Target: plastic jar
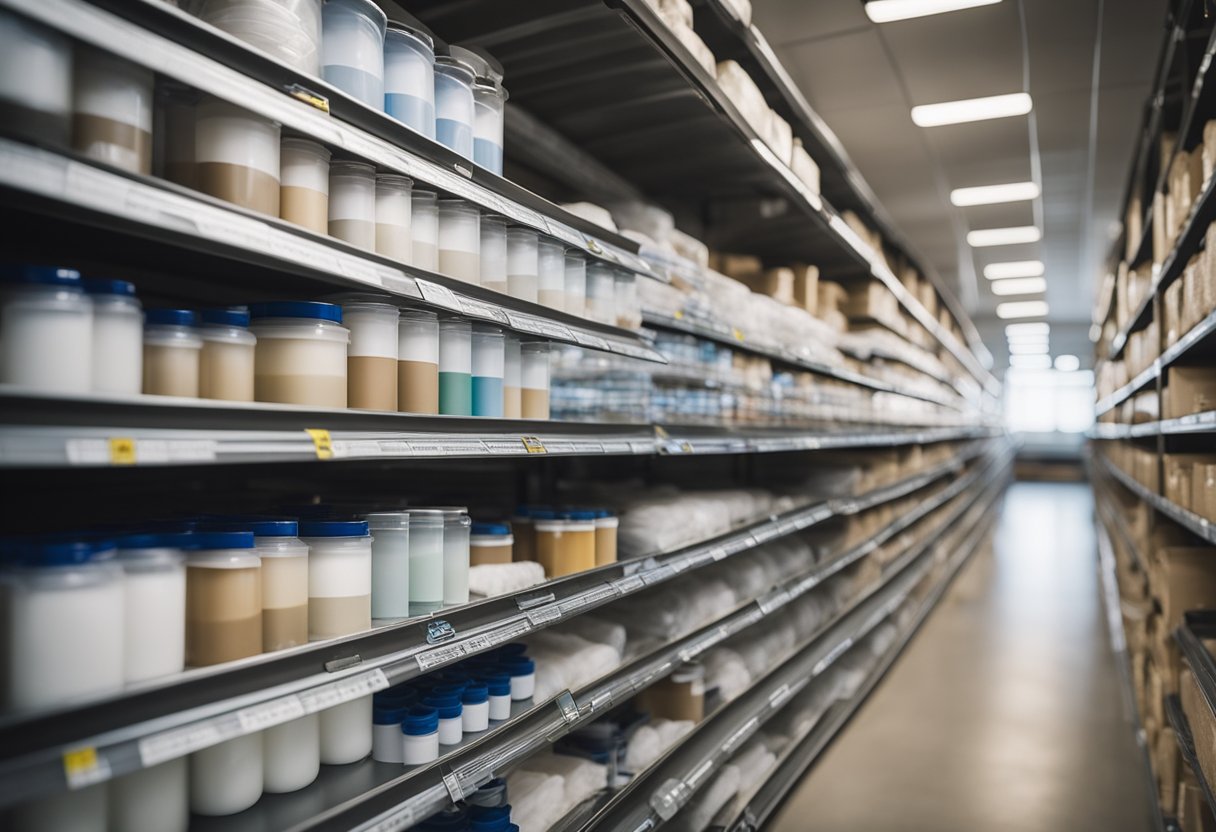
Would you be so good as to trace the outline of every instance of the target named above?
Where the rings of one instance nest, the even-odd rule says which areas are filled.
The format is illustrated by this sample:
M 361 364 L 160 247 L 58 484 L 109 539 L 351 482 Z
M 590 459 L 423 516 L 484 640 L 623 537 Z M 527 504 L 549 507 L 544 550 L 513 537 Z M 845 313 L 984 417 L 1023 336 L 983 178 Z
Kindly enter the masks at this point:
M 434 192 L 415 188 L 412 192 L 411 255 L 411 265 L 423 270 L 433 272 L 438 272 L 438 195 Z
M 582 317 L 587 315 L 586 304 L 586 258 L 579 252 L 571 250 L 565 253 L 565 312 Z
M 95 392 L 127 394 L 139 394 L 142 386 L 143 316 L 133 283 L 120 280 L 85 280 L 83 285 L 92 302 L 93 311 L 91 352 L 91 385 Z
M 619 518 L 613 515 L 608 510 L 598 509 L 595 512 L 595 566 L 618 562 L 618 538 Z
M 6 582 L 7 632 L 6 703 L 10 709 L 46 708 L 86 696 L 102 695 L 122 689 L 124 674 L 123 572 L 110 560 L 115 546 L 79 540 L 55 538 L 34 538 L 16 545 L 6 554 L 17 565 L 4 576 Z
M 488 695 L 488 715 L 490 720 L 501 721 L 509 719 L 511 715 L 511 677 L 507 672 L 485 674 L 482 678 L 487 687 Z
M 197 161 L 195 152 L 198 93 L 191 89 L 163 79 L 157 89 L 157 107 L 154 112 L 155 126 L 154 131 L 158 139 L 159 151 L 154 154 L 154 166 L 161 177 L 186 187 L 197 190 Z
M 192 534 L 186 564 L 186 622 L 185 659 L 188 666 L 199 668 L 261 654 L 263 640 L 261 579 L 261 561 L 255 549 L 253 532 L 204 532 Z M 260 794 L 260 747 L 259 742 L 258 789 Z
M 470 807 L 482 807 L 489 808 L 494 807 L 507 806 L 507 782 L 505 778 L 498 777 L 489 781 L 480 787 L 470 796 L 466 800 Z
M 214 98 L 206 98 L 197 107 L 195 122 L 195 170 L 196 186 L 200 191 L 243 207 L 276 217 L 280 215 L 280 126 L 268 119 Z
M 521 378 L 522 370 L 521 343 L 519 338 L 508 334 L 505 339 L 504 346 L 504 364 L 503 417 L 510 419 L 517 419 L 522 418 Z
M 409 574 L 409 613 L 411 617 L 427 615 L 442 608 L 444 604 L 444 513 L 442 509 L 411 508 L 409 509 L 410 521 Z
M 329 765 L 343 765 L 356 762 L 366 757 L 371 753 L 373 741 L 372 733 L 373 705 L 371 694 L 324 710 L 320 714 L 320 762 Z
M 677 667 L 673 673 L 646 689 L 641 696 L 642 706 L 652 717 L 678 721 L 687 720 L 698 724 L 704 717 L 705 666 L 696 662 L 684 662 Z
M 281 62 L 304 73 L 315 76 L 320 74 L 321 10 L 323 0 L 203 0 L 190 7 L 196 16 L 267 53 Z
M 470 812 L 469 822 L 467 828 L 468 832 L 511 832 L 510 812 L 512 808 L 508 805 L 492 807 L 474 807 Z
M 482 417 L 501 418 L 504 414 L 505 337 L 503 331 L 495 327 L 474 325 L 472 339 L 472 415 Z
M 257 520 L 247 524 L 254 535 L 255 551 L 261 559 L 262 615 L 262 648 L 265 653 L 308 643 L 309 573 L 309 546 L 298 537 L 298 523 L 294 520 Z
M 507 271 L 508 293 L 513 297 L 534 303 L 538 302 L 538 252 L 539 236 L 537 232 L 530 229 L 512 227 L 507 230 Z
M 197 320 L 194 312 L 180 309 L 151 309 L 146 312 L 143 340 L 143 392 L 147 394 L 198 398 L 200 390 L 200 369 L 203 341 L 195 325 Z
M 474 120 L 474 101 L 472 88 L 474 73 L 467 65 L 447 55 L 436 55 L 434 73 L 436 128 L 435 139 L 466 159 L 473 160 L 474 148 L 473 124 Z
M 108 828 L 125 832 L 186 832 L 189 825 L 189 790 L 188 757 L 181 757 L 114 779 L 109 785 Z
M 330 162 L 330 193 L 328 205 L 328 232 L 332 236 L 369 251 L 374 251 L 376 247 L 376 175 L 374 166 L 360 162 L 342 160 Z
M 347 361 L 348 373 L 347 403 L 348 407 L 384 411 L 396 411 L 398 403 L 398 348 L 399 310 L 394 304 L 361 298 L 341 301 L 343 324 L 350 330 L 350 342 Z
M 0 269 L 3 282 L 0 311 L 0 381 L 42 391 L 74 393 L 88 393 L 92 387 L 91 359 L 93 320 L 93 302 L 84 293 L 79 273 L 74 270 L 34 266 L 17 266 Z
M 384 50 L 387 19 L 383 11 L 369 0 L 326 0 L 322 9 L 321 72 L 324 80 L 356 99 L 379 111 L 384 110 Z
M 535 663 L 527 657 L 521 656 L 504 660 L 500 665 L 510 675 L 511 701 L 522 701 L 532 698 L 535 686 Z
M 555 577 L 562 541 L 561 536 L 564 529 L 564 522 L 557 518 L 556 513 L 550 510 L 533 510 L 532 515 L 532 529 L 535 561 L 542 566 L 548 579 Z
M 503 143 L 505 102 L 508 96 L 506 90 L 491 78 L 476 78 L 472 88 L 474 99 L 474 163 L 500 176 L 503 172 Z
M 641 310 L 635 275 L 625 272 L 617 271 L 614 277 L 614 301 L 617 326 L 628 329 L 636 329 L 641 327 Z
M 440 199 L 439 204 L 438 223 L 438 272 L 474 285 L 480 285 L 480 212 L 475 205 L 460 199 Z
M 451 692 L 443 694 L 433 693 L 423 699 L 423 704 L 436 709 L 438 718 L 438 741 L 440 746 L 450 746 L 459 744 L 463 738 L 463 708 L 459 692 Z
M 507 264 L 506 219 L 496 215 L 482 215 L 480 219 L 480 268 L 479 279 L 482 286 L 504 294 L 508 294 Z
M 152 72 L 113 55 L 86 47 L 78 47 L 75 57 L 73 79 L 73 101 L 72 146 L 85 156 L 135 173 L 150 174 L 152 158 L 153 77 Z
M 71 127 L 73 46 L 69 39 L 57 32 L 16 13 L 0 9 L 0 99 L 6 107 L 6 127 L 16 131 L 23 138 L 60 146 L 66 145 Z
M 434 71 L 435 57 L 432 39 L 425 32 L 393 21 L 387 28 L 384 50 L 384 109 L 387 114 L 419 133 L 431 139 L 435 139 L 435 90 Z
M 513 560 L 518 561 L 536 561 L 534 518 L 535 508 L 530 506 L 519 506 L 510 520 L 514 539 L 513 552 Z
M 373 736 L 372 757 L 376 762 L 403 764 L 404 745 L 402 735 L 402 725 L 405 719 L 408 707 L 382 707 L 374 704 L 373 717 Z
M 521 416 L 525 419 L 548 419 L 550 415 L 549 400 L 550 373 L 549 360 L 550 348 L 548 342 L 523 342 L 521 346 Z
M 586 317 L 600 323 L 615 325 L 617 320 L 614 269 L 603 263 L 596 261 L 586 264 Z
M 550 308 L 561 310 L 565 310 L 565 249 L 557 240 L 543 236 L 538 241 L 538 299 L 539 303 Z
M 470 322 L 458 319 L 447 319 L 439 322 L 439 360 L 438 364 L 439 398 L 439 413 L 445 415 L 472 416 L 472 327 Z
M 309 547 L 309 638 L 314 641 L 347 635 L 371 629 L 372 542 L 367 521 L 324 521 L 300 521 L 299 536 Z
M 439 751 L 439 718 L 437 709 L 424 705 L 416 705 L 408 709 L 400 726 L 402 737 L 402 759 L 405 765 L 420 765 L 429 763 L 438 759 Z
M 412 210 L 412 199 L 411 195 L 413 180 L 405 176 L 394 174 L 377 174 L 375 195 L 375 249 L 378 254 L 406 263 L 410 263 L 412 248 L 411 228 Z
M 185 664 L 186 577 L 184 544 L 186 536 L 174 534 L 138 534 L 118 537 L 116 560 L 123 570 L 124 618 L 124 679 L 128 684 L 181 672 Z
M 501 564 L 512 562 L 512 558 L 514 538 L 508 525 L 504 523 L 473 523 L 470 532 L 470 565 Z
M 462 733 L 477 733 L 487 730 L 489 721 L 488 687 L 484 684 L 471 683 L 463 689 L 461 694 L 462 714 Z
M 470 561 L 470 533 L 471 521 L 465 507 L 444 507 L 443 512 L 443 603 L 445 607 L 466 604 L 469 599 L 468 574 Z
M 439 320 L 435 313 L 421 310 L 405 309 L 400 311 L 398 330 L 398 398 L 397 409 L 402 412 L 425 414 L 439 414 L 439 384 L 438 377 L 439 355 Z
M 255 360 L 255 397 L 257 401 L 288 403 L 345 409 L 347 403 L 347 351 L 350 338 L 349 330 L 342 326 L 341 308 L 337 304 L 314 302 L 271 302 L 251 305 L 252 330 L 257 337 Z
M 245 309 L 208 309 L 201 313 L 203 325 L 199 330 L 202 340 L 199 367 L 199 397 L 211 399 L 249 402 L 254 401 L 255 383 L 255 347 L 257 339 L 249 329 L 250 315 Z
M 372 553 L 371 614 L 372 619 L 397 619 L 410 617 L 410 516 L 407 511 L 393 512 L 378 512 L 365 515 L 373 538 Z
M 318 142 L 300 138 L 283 138 L 281 142 L 280 159 L 280 218 L 321 234 L 329 234 L 330 151 Z
M 584 510 L 574 510 L 561 513 L 563 527 L 560 537 L 554 577 L 559 577 L 592 569 L 596 566 L 596 535 L 595 512 Z
M 263 790 L 269 793 L 289 793 L 306 787 L 317 778 L 320 768 L 320 714 L 314 713 L 269 728 L 262 732 L 263 740 Z
M 263 732 L 256 732 L 220 743 L 192 754 L 189 767 L 190 783 L 190 808 L 193 813 L 208 816 L 227 816 L 243 811 L 256 803 L 263 793 Z

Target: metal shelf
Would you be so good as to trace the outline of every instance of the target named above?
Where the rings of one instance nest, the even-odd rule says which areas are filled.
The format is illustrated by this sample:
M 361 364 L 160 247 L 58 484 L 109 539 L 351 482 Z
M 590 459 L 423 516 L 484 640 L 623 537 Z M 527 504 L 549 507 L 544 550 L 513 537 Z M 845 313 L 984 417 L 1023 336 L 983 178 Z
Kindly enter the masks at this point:
M 1118 530 L 1119 535 L 1122 539 L 1129 554 L 1137 569 L 1142 573 L 1147 575 L 1146 563 L 1140 553 L 1124 518 L 1116 506 L 1100 499 L 1096 507 L 1100 518 L 1105 522 L 1108 529 L 1113 527 Z
M 1095 404 L 1095 413 L 1099 416 L 1113 408 L 1160 376 L 1163 370 L 1183 357 L 1213 350 L 1216 346 L 1216 310 L 1214 310 L 1166 350 L 1154 361 L 1152 365 L 1138 375 L 1131 382 Z M 1212 180 L 1216 184 L 1216 176 Z
M 941 477 L 960 470 L 965 460 L 983 453 L 983 446 L 972 446 L 964 456 L 893 485 L 857 497 L 833 498 L 750 523 L 733 531 L 665 553 L 604 566 L 522 591 L 345 637 L 186 673 L 78 706 L 0 718 L 0 807 L 66 788 L 63 755 L 84 746 L 94 750 L 96 762 L 88 775 L 104 781 L 294 717 L 356 698 L 511 641 L 552 624 L 782 536 L 910 494 Z M 955 481 L 944 493 L 961 493 L 976 475 Z M 452 628 L 431 627 L 441 620 Z
M 1096 423 L 1090 438 L 1101 439 L 1116 439 L 1139 438 L 1163 435 L 1179 435 L 1216 432 L 1216 411 L 1209 411 L 1171 419 L 1135 424 Z
M 1190 727 L 1182 709 L 1179 694 L 1172 694 L 1165 697 L 1165 710 L 1170 726 L 1174 729 L 1180 752 L 1184 762 L 1192 771 L 1198 782 L 1211 812 L 1216 813 L 1216 794 L 1207 780 L 1200 765 Z
M 1182 508 L 1166 498 L 1149 490 L 1129 476 L 1108 460 L 1102 459 L 1103 464 L 1109 473 L 1129 490 L 1172 520 L 1208 542 L 1216 544 L 1216 525 L 1210 521 Z

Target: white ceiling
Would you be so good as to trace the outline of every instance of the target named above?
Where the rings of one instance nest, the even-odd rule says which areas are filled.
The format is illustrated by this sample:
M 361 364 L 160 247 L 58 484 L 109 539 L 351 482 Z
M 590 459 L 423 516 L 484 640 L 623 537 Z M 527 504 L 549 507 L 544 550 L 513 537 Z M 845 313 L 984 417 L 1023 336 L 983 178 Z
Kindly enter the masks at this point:
M 996 261 L 1039 259 L 1046 264 L 1053 354 L 1076 353 L 1087 367 L 1092 353 L 1087 337 L 1096 281 L 1118 221 L 1133 148 L 1162 39 L 1166 0 L 1003 0 L 994 5 L 882 25 L 870 23 L 859 0 L 753 0 L 755 21 L 811 103 L 832 128 L 901 231 L 960 296 L 1001 368 L 1007 362 L 1002 323 L 995 318 L 996 299 L 982 276 L 983 265 Z M 1031 115 L 933 128 L 916 127 L 909 116 L 912 105 L 1029 91 L 1035 104 Z M 1041 169 L 1040 201 L 955 209 L 949 202 L 950 189 L 1033 179 L 1035 148 Z M 1040 243 L 972 250 L 964 241 L 967 230 L 1037 223 L 1045 233 Z

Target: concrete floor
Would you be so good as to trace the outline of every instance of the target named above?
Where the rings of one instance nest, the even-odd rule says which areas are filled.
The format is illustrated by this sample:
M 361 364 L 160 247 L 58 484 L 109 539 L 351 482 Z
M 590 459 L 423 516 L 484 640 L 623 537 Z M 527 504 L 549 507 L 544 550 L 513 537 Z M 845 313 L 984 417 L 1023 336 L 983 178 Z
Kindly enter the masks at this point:
M 969 563 L 894 668 L 816 767 L 809 772 L 765 830 L 771 832 L 1113 832 L 1148 828 L 1149 806 L 1141 759 L 1124 711 L 1124 701 L 1104 619 L 1097 572 L 1089 485 L 1020 483 L 1010 488 L 992 554 L 981 554 Z

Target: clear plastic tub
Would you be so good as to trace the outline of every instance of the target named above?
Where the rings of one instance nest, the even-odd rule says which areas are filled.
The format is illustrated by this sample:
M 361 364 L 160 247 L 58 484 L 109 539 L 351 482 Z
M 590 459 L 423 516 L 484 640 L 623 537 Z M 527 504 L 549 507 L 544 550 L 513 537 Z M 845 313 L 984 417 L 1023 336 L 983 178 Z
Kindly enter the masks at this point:
M 87 157 L 134 173 L 150 174 L 152 166 L 153 78 L 152 72 L 115 56 L 85 46 L 76 50 L 73 78 L 72 146 Z
M 261 580 L 263 613 L 262 647 L 265 653 L 308 643 L 309 573 L 309 546 L 298 537 L 298 523 L 294 520 L 257 520 L 247 524 L 254 534 L 255 550 L 262 562 Z
M 436 138 L 439 142 L 465 158 L 472 160 L 474 153 L 474 101 L 472 88 L 474 73 L 467 65 L 447 55 L 437 55 L 434 68 Z
M 185 659 L 188 666 L 199 668 L 261 654 L 263 641 L 261 574 L 261 561 L 254 547 L 254 535 L 250 532 L 206 532 L 193 534 L 190 539 L 192 548 L 187 555 Z M 259 756 L 258 791 L 260 792 L 260 760 Z
M 513 297 L 534 303 L 538 302 L 538 252 L 539 236 L 537 232 L 526 228 L 508 228 L 507 233 L 507 271 L 508 293 Z
M 475 112 L 474 131 L 474 160 L 476 164 L 501 176 L 503 171 L 503 142 L 505 102 L 508 96 L 506 90 L 491 78 L 477 78 L 473 86 Z
M 555 239 L 544 237 L 538 240 L 538 303 L 557 310 L 565 310 L 565 247 Z
M 596 261 L 588 263 L 586 270 L 586 316 L 591 320 L 610 325 L 617 325 L 615 277 L 614 270 L 606 264 Z
M 243 309 L 212 309 L 201 312 L 203 326 L 198 331 L 202 339 L 202 347 L 199 358 L 199 397 L 210 399 L 250 402 L 254 400 L 255 383 L 254 376 L 256 337 L 249 329 L 250 314 Z
M 0 382 L 48 392 L 87 393 L 92 389 L 91 357 L 93 322 L 93 303 L 83 290 L 79 273 L 74 270 L 34 266 L 14 266 L 0 269 Z
M 372 578 L 371 615 L 374 620 L 409 618 L 410 576 L 410 514 L 405 511 L 395 512 L 378 512 L 365 515 L 373 537 L 372 554 Z
M 348 350 L 348 407 L 384 411 L 396 411 L 398 403 L 398 352 L 399 310 L 394 304 L 369 299 L 342 299 L 342 314 L 344 325 L 350 330 L 351 338 Z
M 522 398 L 521 387 L 522 369 L 521 342 L 518 337 L 508 334 L 505 339 L 504 352 L 503 417 L 510 419 L 517 419 L 522 418 Z
M 205 21 L 254 46 L 282 62 L 302 72 L 315 76 L 320 75 L 320 57 L 322 0 L 201 0 L 192 6 L 193 13 Z
M 614 295 L 616 322 L 618 326 L 628 329 L 637 329 L 641 327 L 641 308 L 635 276 L 627 272 L 617 271 L 614 277 Z
M 412 244 L 411 222 L 412 218 L 412 199 L 411 194 L 413 182 L 409 177 L 392 174 L 377 174 L 376 181 L 375 217 L 376 228 L 375 247 L 377 253 L 408 264 L 411 260 Z
M 145 394 L 187 397 L 198 397 L 200 390 L 200 367 L 203 342 L 196 327 L 197 319 L 193 311 L 178 309 L 151 309 L 146 312 L 143 342 L 143 390 Z
M 143 316 L 133 283 L 120 280 L 86 280 L 83 285 L 93 305 L 91 364 L 91 382 L 93 391 L 123 394 L 138 394 L 142 387 Z
M 438 375 L 439 389 L 439 413 L 445 415 L 472 416 L 472 324 L 466 320 L 450 319 L 439 321 L 439 371 Z
M 365 631 L 371 627 L 372 542 L 367 521 L 323 521 L 301 521 L 299 525 L 300 539 L 309 546 L 309 638 L 314 641 L 337 637 Z
M 0 9 L 0 99 L 6 107 L 5 125 L 23 138 L 59 146 L 67 145 L 71 127 L 73 46 L 68 38 L 21 15 Z
M 586 301 L 586 259 L 581 253 L 572 250 L 565 253 L 565 312 L 582 317 L 587 316 Z
M 471 521 L 466 507 L 445 507 L 443 511 L 443 603 L 445 607 L 466 604 L 469 599 L 468 576 L 470 560 L 470 535 Z
M 495 215 L 482 215 L 480 221 L 480 284 L 484 287 L 508 295 L 507 260 L 507 230 L 505 218 Z
M 321 72 L 324 80 L 356 99 L 379 111 L 384 110 L 384 52 L 387 18 L 383 11 L 369 0 L 326 0 L 322 10 Z
M 385 95 L 384 108 L 386 113 L 417 132 L 431 139 L 435 139 L 435 90 L 434 71 L 435 57 L 432 39 L 425 32 L 394 22 L 388 25 L 384 50 Z
M 257 401 L 288 403 L 345 409 L 347 402 L 347 351 L 350 338 L 349 330 L 341 325 L 341 307 L 334 304 L 314 302 L 272 302 L 251 305 L 252 330 L 258 339 L 255 356 L 255 396 Z
M 473 329 L 472 352 L 472 415 L 481 417 L 500 418 L 504 416 L 504 387 L 505 337 L 503 331 L 495 327 L 475 325 Z
M 280 215 L 280 126 L 270 120 L 218 99 L 208 98 L 198 104 L 195 117 L 194 176 L 198 190 L 234 204 L 275 217 Z
M 550 347 L 548 342 L 524 342 L 521 346 L 521 416 L 525 419 L 550 419 Z
M 374 251 L 376 247 L 376 169 L 370 164 L 351 161 L 333 161 L 330 165 L 330 190 L 328 206 L 328 230 L 330 235 L 361 248 Z
M 474 285 L 480 285 L 480 213 L 477 206 L 460 199 L 440 199 L 439 203 L 438 226 L 438 272 Z
M 280 217 L 317 233 L 329 234 L 330 151 L 319 143 L 305 139 L 295 138 L 285 138 L 281 140 L 280 157 Z
M 410 507 L 410 531 L 409 568 L 410 579 L 409 594 L 409 613 L 411 617 L 430 614 L 442 608 L 444 595 L 444 515 L 442 509 L 415 508 Z
M 411 253 L 411 265 L 430 272 L 438 272 L 438 195 L 434 192 L 415 188 L 412 192 Z
M 431 414 L 439 414 L 439 321 L 436 313 L 420 310 L 407 309 L 401 310 L 398 331 L 398 411 Z
M 118 537 L 116 560 L 123 570 L 124 618 L 124 679 L 128 684 L 180 673 L 185 665 L 186 578 L 184 543 L 186 536 L 173 534 L 140 534 Z

